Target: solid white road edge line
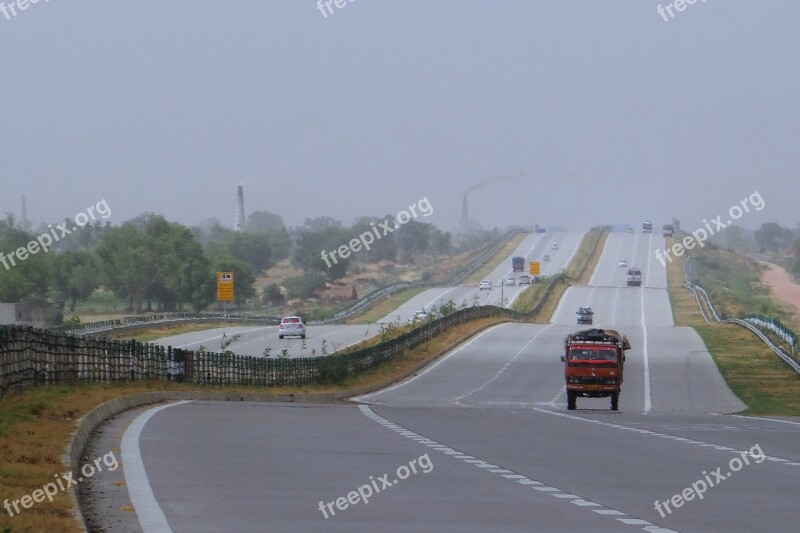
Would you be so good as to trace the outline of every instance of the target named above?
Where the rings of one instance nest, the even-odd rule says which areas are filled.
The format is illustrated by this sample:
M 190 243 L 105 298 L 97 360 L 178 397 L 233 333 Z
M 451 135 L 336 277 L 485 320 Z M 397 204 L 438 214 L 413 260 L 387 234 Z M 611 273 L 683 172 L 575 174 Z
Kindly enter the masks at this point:
M 143 531 L 150 533 L 172 533 L 165 516 L 152 491 L 142 460 L 139 445 L 139 438 L 145 425 L 155 414 L 164 409 L 189 402 L 185 400 L 156 407 L 148 410 L 136 417 L 124 432 L 121 443 L 121 456 L 124 475 L 129 497 Z

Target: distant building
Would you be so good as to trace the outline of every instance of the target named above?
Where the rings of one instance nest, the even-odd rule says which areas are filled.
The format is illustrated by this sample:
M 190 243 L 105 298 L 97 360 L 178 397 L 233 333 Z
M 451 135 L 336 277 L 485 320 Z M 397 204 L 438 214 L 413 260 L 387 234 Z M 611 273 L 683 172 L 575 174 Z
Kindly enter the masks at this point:
M 0 325 L 19 325 L 32 326 L 38 328 L 44 328 L 44 311 L 42 307 L 31 304 L 21 303 L 0 303 Z

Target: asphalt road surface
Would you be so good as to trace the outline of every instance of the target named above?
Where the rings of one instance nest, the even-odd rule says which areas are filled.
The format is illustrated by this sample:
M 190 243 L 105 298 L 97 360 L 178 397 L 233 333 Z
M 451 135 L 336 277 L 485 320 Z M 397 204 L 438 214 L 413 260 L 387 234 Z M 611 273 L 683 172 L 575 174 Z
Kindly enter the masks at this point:
M 612 234 L 589 287 L 571 287 L 551 324 L 504 324 L 488 329 L 405 382 L 357 399 L 360 405 L 319 405 L 189 402 L 127 412 L 105 426 L 92 445 L 98 456 L 122 442 L 122 471 L 92 478 L 92 519 L 110 531 L 160 531 L 700 531 L 797 531 L 794 495 L 800 491 L 800 420 L 726 416 L 744 407 L 725 385 L 698 336 L 690 329 L 674 327 L 666 296 L 664 267 L 653 258 L 653 250 L 664 245 L 661 235 Z M 631 341 L 618 413 L 610 411 L 607 399 L 578 399 L 578 411 L 566 411 L 561 355 L 564 334 L 577 330 L 574 313 L 578 305 L 592 305 L 599 326 L 619 328 Z M 619 255 L 643 269 L 643 288 L 625 287 Z M 137 513 L 119 510 L 132 504 Z
M 267 349 L 272 357 L 285 354 L 289 357 L 307 357 L 334 353 L 380 333 L 382 324 L 393 323 L 406 324 L 415 312 L 423 309 L 430 311 L 432 306 L 439 306 L 451 300 L 457 305 L 499 305 L 501 293 L 507 306 L 526 288 L 525 286 L 500 286 L 501 280 L 511 274 L 511 257 L 522 256 L 528 261 L 539 260 L 545 255 L 550 255 L 551 261 L 542 263 L 541 275 L 550 275 L 564 269 L 576 252 L 584 234 L 577 232 L 558 233 L 529 234 L 518 246 L 487 278 L 494 281 L 496 287 L 490 291 L 481 291 L 475 286 L 465 286 L 432 288 L 416 296 L 374 324 L 356 325 L 309 325 L 306 340 L 295 337 L 278 338 L 278 326 L 235 326 L 182 334 L 160 339 L 153 342 L 163 345 L 195 350 L 203 346 L 209 351 L 220 351 L 224 334 L 228 340 L 235 333 L 241 336 L 227 347 L 239 355 L 262 356 Z M 552 250 L 552 243 L 559 243 L 559 250 Z

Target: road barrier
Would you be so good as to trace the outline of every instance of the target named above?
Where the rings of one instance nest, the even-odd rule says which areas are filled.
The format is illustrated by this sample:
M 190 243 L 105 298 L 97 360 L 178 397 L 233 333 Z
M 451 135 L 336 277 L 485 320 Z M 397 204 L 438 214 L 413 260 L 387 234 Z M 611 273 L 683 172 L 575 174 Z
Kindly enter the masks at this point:
M 107 383 L 148 380 L 177 381 L 210 385 L 247 385 L 269 387 L 279 387 L 337 383 L 361 373 L 429 340 L 451 327 L 473 320 L 490 317 L 522 318 L 520 313 L 493 306 L 481 306 L 462 309 L 422 325 L 375 346 L 348 353 L 306 358 L 269 358 L 184 350 L 152 344 L 78 336 L 18 326 L 0 326 L 0 396 L 13 392 L 18 393 L 35 386 L 77 382 L 94 383 Z
M 741 318 L 723 319 L 721 314 L 717 310 L 705 289 L 695 282 L 695 278 L 692 274 L 691 261 L 687 258 L 685 266 L 686 285 L 693 293 L 706 322 L 727 323 L 736 324 L 749 330 L 757 336 L 779 357 L 797 372 L 800 373 L 800 363 L 796 357 L 798 338 L 795 332 L 781 323 L 779 319 L 757 314 L 749 314 Z M 763 330 L 770 330 L 791 347 L 791 354 L 772 341 Z M 713 315 L 713 322 L 707 314 L 704 307 L 704 303 Z

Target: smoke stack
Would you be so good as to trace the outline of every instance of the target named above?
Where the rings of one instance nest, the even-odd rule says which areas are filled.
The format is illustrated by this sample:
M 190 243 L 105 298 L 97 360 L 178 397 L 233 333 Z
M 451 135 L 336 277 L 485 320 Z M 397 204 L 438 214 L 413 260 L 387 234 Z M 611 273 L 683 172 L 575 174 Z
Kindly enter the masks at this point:
M 467 202 L 467 195 L 469 191 L 466 191 L 463 196 L 461 215 L 459 225 L 462 233 L 468 233 L 469 229 L 469 220 Z
M 238 200 L 234 230 L 238 232 L 243 231 L 245 226 L 244 203 L 243 190 L 243 186 L 238 186 Z
M 27 216 L 26 197 L 24 193 L 22 196 L 22 208 L 20 224 L 21 229 L 26 230 L 30 229 L 31 224 L 28 220 Z

